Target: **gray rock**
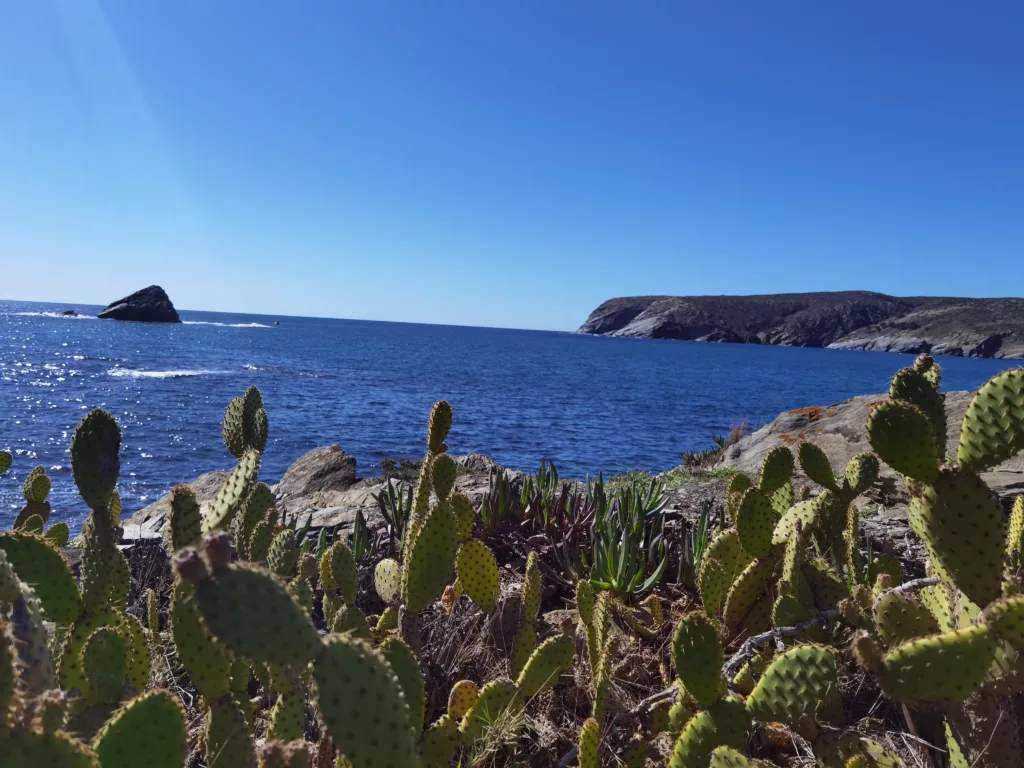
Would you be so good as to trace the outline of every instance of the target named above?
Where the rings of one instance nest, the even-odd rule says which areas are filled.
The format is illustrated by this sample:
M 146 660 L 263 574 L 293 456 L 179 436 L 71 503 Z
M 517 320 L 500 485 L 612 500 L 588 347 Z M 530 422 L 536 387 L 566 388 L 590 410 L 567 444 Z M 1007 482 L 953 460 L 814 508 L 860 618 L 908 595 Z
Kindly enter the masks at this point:
M 166 293 L 160 286 L 152 285 L 114 302 L 109 305 L 98 314 L 99 318 L 131 321 L 177 323 L 181 322 L 177 312 Z
M 290 514 L 310 509 L 321 509 L 345 504 L 338 495 L 350 488 L 356 481 L 356 461 L 354 457 L 345 454 L 339 445 L 315 448 L 303 455 L 288 468 L 280 482 L 274 489 L 278 498 L 283 500 L 284 507 Z
M 168 492 L 158 500 L 139 510 L 123 521 L 127 537 L 130 529 L 141 527 L 136 537 L 140 536 L 145 537 L 155 531 L 160 531 L 169 515 L 171 494 Z M 217 491 L 229 473 L 225 471 L 213 471 L 201 475 L 188 484 L 195 495 L 204 514 L 208 505 L 213 499 Z

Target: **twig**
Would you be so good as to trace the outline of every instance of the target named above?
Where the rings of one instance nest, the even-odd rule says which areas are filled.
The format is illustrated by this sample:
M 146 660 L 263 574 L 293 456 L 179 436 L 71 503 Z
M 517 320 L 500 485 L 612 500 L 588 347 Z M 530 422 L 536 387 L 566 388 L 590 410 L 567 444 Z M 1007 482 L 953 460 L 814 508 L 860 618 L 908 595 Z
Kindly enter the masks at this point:
M 942 580 L 937 577 L 928 577 L 912 580 L 901 585 L 885 591 L 880 594 L 873 603 L 872 610 L 876 612 L 884 597 L 891 595 L 903 594 L 939 584 Z
M 726 664 L 723 670 L 728 681 L 732 680 L 742 666 L 754 653 L 758 649 L 770 641 L 781 642 L 782 638 L 792 637 L 819 624 L 826 624 L 830 620 L 839 616 L 839 609 L 829 609 L 793 626 L 775 628 L 749 638 L 742 645 L 739 650 Z

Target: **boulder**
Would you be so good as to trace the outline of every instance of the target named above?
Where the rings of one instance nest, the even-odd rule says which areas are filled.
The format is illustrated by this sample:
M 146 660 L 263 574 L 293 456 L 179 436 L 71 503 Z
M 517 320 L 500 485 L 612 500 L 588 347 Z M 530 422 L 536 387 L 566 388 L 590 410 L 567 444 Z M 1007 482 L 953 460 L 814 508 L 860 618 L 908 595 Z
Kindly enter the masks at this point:
M 156 501 L 139 510 L 124 520 L 122 524 L 125 529 L 125 537 L 133 539 L 146 538 L 159 535 L 170 514 L 170 491 Z M 194 493 L 204 514 L 209 504 L 213 499 L 224 480 L 229 475 L 228 471 L 213 471 L 202 474 L 188 484 Z
M 98 318 L 146 322 L 181 323 L 181 321 L 176 310 L 165 292 L 160 286 L 153 285 L 143 289 L 112 303 L 98 314 Z
M 340 505 L 337 495 L 353 486 L 356 481 L 356 459 L 344 453 L 339 445 L 315 448 L 303 455 L 288 468 L 280 482 L 274 489 L 278 498 L 282 499 L 288 512 L 296 513 L 310 509 L 320 509 Z

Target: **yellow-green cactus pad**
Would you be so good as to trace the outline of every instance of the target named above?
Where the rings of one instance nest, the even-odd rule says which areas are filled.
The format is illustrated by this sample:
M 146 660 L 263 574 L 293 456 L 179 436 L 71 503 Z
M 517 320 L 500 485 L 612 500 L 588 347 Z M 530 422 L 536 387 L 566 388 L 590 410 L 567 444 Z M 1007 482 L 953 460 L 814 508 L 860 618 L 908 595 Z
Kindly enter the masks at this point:
M 40 465 L 31 470 L 23 483 L 23 496 L 26 501 L 31 503 L 42 504 L 46 499 L 51 489 L 51 482 L 46 473 L 44 467 Z
M 521 694 L 526 698 L 530 698 L 554 686 L 558 681 L 560 674 L 571 666 L 575 655 L 575 643 L 572 637 L 560 634 L 544 641 L 529 658 L 517 680 Z
M 821 506 L 829 503 L 835 497 L 831 491 L 826 491 L 816 498 L 803 501 L 791 508 L 779 518 L 773 533 L 772 542 L 773 546 L 782 546 L 793 536 L 798 525 L 805 529 L 813 524 Z
M 195 602 L 193 585 L 179 578 L 175 582 L 170 610 L 171 630 L 180 663 L 189 674 L 196 690 L 209 702 L 227 695 L 230 687 L 231 660 L 225 648 L 213 638 L 201 620 Z
M 454 460 L 446 454 L 441 454 L 434 459 L 431 464 L 432 481 L 434 492 L 439 500 L 447 500 L 452 491 L 458 472 L 458 466 Z
M 269 554 L 270 549 L 274 536 L 274 525 L 268 520 L 260 520 L 254 527 L 249 540 L 248 549 L 248 555 L 250 560 L 254 562 L 261 563 L 265 562 Z
M 401 567 L 397 561 L 392 559 L 384 559 L 379 562 L 375 568 L 374 574 L 375 588 L 380 598 L 387 603 L 394 603 L 400 597 L 401 587 Z
M 170 503 L 171 507 L 166 536 L 172 552 L 188 547 L 194 547 L 199 545 L 202 534 L 202 519 L 199 504 L 193 491 L 188 485 L 181 484 L 172 488 Z
M 476 704 L 479 696 L 479 689 L 473 681 L 467 680 L 461 680 L 454 684 L 449 695 L 447 709 L 447 714 L 458 721 Z
M 456 567 L 458 579 L 465 592 L 476 605 L 486 612 L 495 611 L 499 589 L 499 570 L 493 554 L 487 546 L 478 540 L 472 539 L 459 545 Z
M 451 508 L 456 519 L 459 533 L 459 541 L 463 542 L 472 537 L 475 512 L 472 502 L 463 493 L 452 493 L 448 500 Z
M 599 754 L 600 746 L 600 726 L 594 718 L 589 718 L 583 722 L 580 732 L 578 746 L 578 768 L 599 768 L 600 764 Z
M 767 496 L 771 495 L 791 480 L 794 463 L 793 454 L 787 446 L 777 446 L 766 453 L 762 466 L 758 485 L 761 492 Z
M 537 647 L 537 634 L 532 624 L 524 624 L 519 629 L 514 639 L 510 656 L 510 667 L 513 676 L 518 677 L 529 659 Z
M 1002 598 L 990 604 L 983 612 L 985 622 L 999 638 L 1018 647 L 1024 647 L 1024 596 L 1018 595 L 1012 597 Z
M 698 588 L 704 610 L 713 617 L 719 613 L 730 587 L 742 571 L 750 564 L 752 557 L 741 545 L 737 530 L 731 529 L 718 533 L 708 546 L 701 563 L 697 581 Z
M 150 652 L 146 632 L 138 618 L 130 614 L 124 614 L 121 622 L 118 628 L 126 643 L 128 663 L 126 673 L 127 684 L 140 691 L 144 690 L 148 685 L 150 673 Z
M 43 535 L 44 541 L 53 547 L 57 548 L 66 546 L 70 538 L 70 529 L 66 522 L 60 521 L 50 526 Z
M 921 371 L 908 367 L 897 372 L 892 381 L 889 392 L 890 399 L 894 401 L 902 401 L 918 407 L 929 419 L 935 436 L 935 442 L 939 449 L 940 457 L 945 453 L 946 433 L 944 397 Z
M 463 717 L 459 729 L 464 744 L 471 745 L 490 727 L 506 715 L 516 715 L 523 711 L 525 698 L 515 683 L 507 679 L 497 679 L 489 682 L 480 690 L 477 701 Z
M 722 673 L 723 651 L 718 631 L 705 614 L 698 612 L 686 614 L 680 621 L 672 638 L 672 658 L 679 678 L 689 692 L 701 707 L 709 707 L 726 694 L 726 681 Z
M 164 690 L 157 690 L 145 694 L 133 700 L 115 714 L 96 738 L 94 748 L 103 768 L 136 768 L 141 765 L 151 768 L 180 768 L 184 763 L 186 756 L 186 726 L 184 713 L 176 697 Z
M 745 748 L 750 719 L 742 700 L 736 697 L 729 697 L 717 703 L 712 707 L 699 712 L 688 722 L 676 741 L 669 762 L 670 768 L 708 768 L 712 752 L 719 746 L 729 746 L 739 750 Z
M 767 596 L 769 618 L 772 604 L 768 590 L 770 582 L 775 566 L 775 558 L 764 558 L 750 563 L 731 586 L 726 598 L 723 619 L 724 625 L 734 632 L 759 602 L 764 602 Z
M 231 454 L 237 458 L 242 456 L 246 449 L 243 421 L 244 415 L 244 402 L 241 396 L 235 396 L 228 403 L 222 423 L 222 435 L 225 446 Z
M 124 688 L 128 662 L 128 651 L 126 642 L 120 633 L 112 627 L 102 627 L 91 634 L 82 651 L 81 664 L 91 687 L 91 699 L 96 702 L 111 704 L 118 702 Z
M 898 647 L 883 656 L 879 681 L 883 691 L 888 697 L 897 701 L 936 701 L 940 700 L 961 701 L 975 691 L 985 678 L 995 657 L 997 644 L 992 631 L 984 625 L 973 625 L 967 628 L 914 640 Z
M 798 446 L 798 454 L 801 467 L 806 475 L 814 482 L 827 489 L 837 490 L 835 475 L 827 456 L 821 448 L 812 443 L 804 441 Z
M 423 731 L 426 695 L 425 687 L 418 660 L 406 643 L 400 639 L 392 637 L 384 641 L 379 648 L 380 653 L 390 666 L 401 685 L 409 711 L 410 725 L 415 739 Z
M 748 757 L 738 750 L 728 746 L 720 746 L 713 751 L 710 760 L 710 768 L 769 768 L 773 764 L 768 763 Z
M 235 699 L 230 694 L 209 702 L 204 725 L 203 738 L 207 759 L 212 765 L 239 766 L 250 768 L 256 764 L 255 748 L 245 716 Z
M 37 536 L 15 532 L 0 533 L 0 548 L 5 552 L 8 562 L 22 581 L 32 586 L 43 607 L 47 619 L 63 626 L 74 622 L 83 611 L 83 603 L 69 565 L 62 555 Z
M 118 478 L 120 466 L 119 452 L 121 441 L 120 430 L 114 417 L 106 411 L 95 409 L 86 415 L 76 428 L 70 447 L 72 472 L 78 490 L 91 509 L 107 508 Z
M 916 406 L 901 401 L 888 401 L 875 407 L 867 419 L 866 429 L 871 446 L 881 459 L 897 472 L 925 483 L 933 482 L 938 472 L 940 452 L 932 425 L 927 416 Z
M 459 739 L 458 722 L 448 714 L 444 714 L 424 732 L 420 745 L 423 768 L 447 768 L 454 758 L 459 746 Z
M 214 636 L 236 654 L 255 662 L 300 666 L 313 659 L 320 647 L 319 635 L 307 616 L 281 583 L 266 571 L 244 564 L 235 564 L 217 570 L 213 577 L 199 582 L 195 587 L 198 607 L 204 622 Z
M 116 626 L 120 620 L 120 615 L 115 611 L 109 609 L 92 614 L 88 613 L 82 614 L 72 627 L 64 639 L 60 649 L 58 664 L 58 674 L 61 687 L 66 690 L 77 689 L 88 699 L 92 694 L 92 687 L 82 667 L 82 653 L 91 635 L 100 628 Z
M 6 768 L 40 768 L 44 766 L 56 768 L 99 768 L 99 764 L 93 752 L 83 744 L 62 733 L 42 734 L 27 730 L 17 730 L 0 740 L 0 763 Z
M 445 441 L 452 424 L 452 410 L 450 404 L 446 401 L 442 400 L 436 402 L 432 407 L 428 424 L 428 452 L 436 454 L 445 452 Z
M 314 663 L 314 677 L 317 685 L 319 706 L 325 723 L 339 749 L 356 767 L 381 765 L 414 766 L 418 763 L 417 749 L 410 722 L 409 708 L 400 682 L 388 662 L 365 642 L 342 635 L 330 637 Z
M 224 480 L 211 503 L 203 522 L 203 529 L 205 533 L 226 529 L 229 524 L 248 496 L 257 478 L 261 459 L 259 452 L 249 449 L 241 456 L 236 466 Z
M 459 546 L 457 524 L 448 503 L 438 502 L 431 508 L 410 549 L 403 573 L 402 599 L 407 609 L 414 612 L 422 611 L 437 599 L 451 579 L 452 569 Z
M 846 486 L 855 496 L 863 493 L 874 484 L 877 479 L 880 470 L 878 457 L 870 452 L 862 452 L 852 457 L 847 464 L 845 470 L 845 480 Z
M 743 549 L 755 558 L 766 556 L 771 549 L 773 532 L 777 518 L 770 499 L 753 487 L 745 492 L 740 502 L 737 512 L 736 526 Z
M 993 467 L 1024 449 L 1024 368 L 1016 368 L 997 375 L 979 389 L 969 405 L 963 420 L 957 456 L 957 461 L 962 468 L 981 472 Z
M 920 601 L 909 596 L 896 593 L 888 593 L 880 598 L 874 609 L 875 622 L 882 639 L 888 647 L 897 646 L 917 638 L 940 633 L 939 624 L 929 610 Z
M 805 715 L 813 715 L 823 721 L 842 725 L 845 720 L 836 667 L 835 653 L 831 649 L 814 645 L 802 645 L 791 648 L 775 658 L 767 668 L 747 700 L 746 706 L 752 717 L 763 722 L 782 722 L 792 725 Z
M 346 603 L 355 604 L 358 588 L 358 568 L 352 551 L 340 538 L 324 551 L 319 562 L 319 569 L 321 584 L 325 592 L 341 591 L 342 596 Z
M 8 471 L 13 462 L 13 455 L 8 451 L 4 450 L 0 450 L 0 475 L 1 475 Z

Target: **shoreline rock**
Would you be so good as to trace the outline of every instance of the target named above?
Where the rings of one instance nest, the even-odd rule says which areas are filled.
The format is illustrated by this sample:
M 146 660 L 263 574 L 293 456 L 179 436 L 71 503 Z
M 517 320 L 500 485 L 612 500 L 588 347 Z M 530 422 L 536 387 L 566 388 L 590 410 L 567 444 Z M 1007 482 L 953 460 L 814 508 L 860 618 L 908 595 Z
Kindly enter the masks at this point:
M 146 322 L 181 323 L 180 317 L 166 293 L 160 286 L 152 285 L 113 302 L 98 314 L 99 319 L 110 319 L 127 321 Z

